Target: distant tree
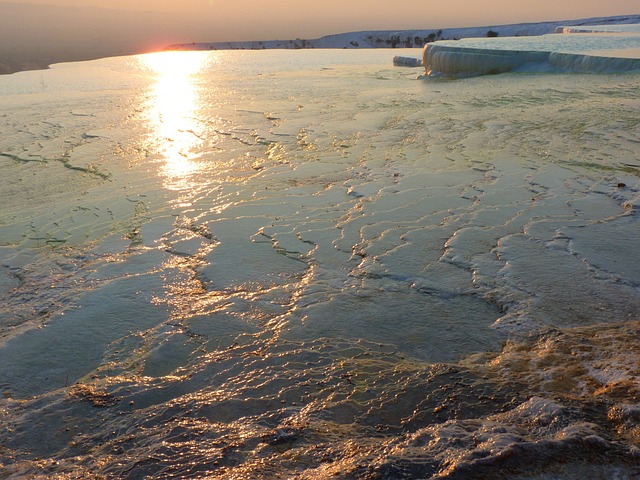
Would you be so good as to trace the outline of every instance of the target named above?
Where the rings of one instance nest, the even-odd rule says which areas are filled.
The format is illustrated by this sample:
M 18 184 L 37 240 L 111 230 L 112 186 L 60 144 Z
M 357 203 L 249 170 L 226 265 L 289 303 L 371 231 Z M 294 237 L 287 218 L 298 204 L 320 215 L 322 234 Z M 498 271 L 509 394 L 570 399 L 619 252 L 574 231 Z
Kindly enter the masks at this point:
M 492 37 L 498 37 L 498 32 L 491 30 L 489 30 L 486 35 L 491 38 Z
M 436 39 L 436 34 L 434 33 L 430 33 L 425 39 L 425 43 L 430 43 L 435 41 Z

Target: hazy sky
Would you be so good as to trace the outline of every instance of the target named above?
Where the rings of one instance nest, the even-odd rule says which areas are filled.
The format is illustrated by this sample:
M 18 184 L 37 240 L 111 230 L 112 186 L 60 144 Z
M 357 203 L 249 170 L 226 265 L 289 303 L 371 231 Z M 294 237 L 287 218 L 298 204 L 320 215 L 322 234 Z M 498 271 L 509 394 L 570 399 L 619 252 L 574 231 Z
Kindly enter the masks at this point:
M 546 21 L 640 13 L 640 0 L 540 0 L 536 2 L 527 2 L 514 0 L 274 0 L 59 0 L 17 1 L 12 3 L 35 3 L 53 5 L 89 6 L 116 9 L 172 12 L 177 20 L 206 24 L 211 28 L 211 38 L 198 40 L 221 40 L 311 38 L 327 34 L 359 30 L 388 29 L 420 29 L 471 26 L 486 26 L 510 23 Z

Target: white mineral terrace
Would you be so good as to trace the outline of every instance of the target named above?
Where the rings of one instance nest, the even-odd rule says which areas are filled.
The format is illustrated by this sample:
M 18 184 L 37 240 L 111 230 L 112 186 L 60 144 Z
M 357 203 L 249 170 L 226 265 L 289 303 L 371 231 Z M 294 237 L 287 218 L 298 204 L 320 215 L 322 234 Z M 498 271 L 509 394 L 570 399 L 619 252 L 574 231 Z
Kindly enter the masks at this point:
M 591 27 L 580 27 L 580 31 L 565 27 L 558 28 L 559 33 L 534 37 L 516 37 L 465 39 L 457 41 L 444 41 L 428 44 L 423 51 L 423 63 L 428 75 L 470 76 L 501 73 L 512 71 L 557 71 L 591 73 L 616 73 L 640 70 L 640 25 L 625 25 L 623 29 L 611 30 L 609 26 L 600 31 L 597 26 Z

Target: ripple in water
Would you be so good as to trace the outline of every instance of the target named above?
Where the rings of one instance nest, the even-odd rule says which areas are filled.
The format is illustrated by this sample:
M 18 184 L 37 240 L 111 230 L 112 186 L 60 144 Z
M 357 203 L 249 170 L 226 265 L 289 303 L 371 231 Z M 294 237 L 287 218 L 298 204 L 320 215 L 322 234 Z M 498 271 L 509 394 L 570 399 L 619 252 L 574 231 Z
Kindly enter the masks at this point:
M 0 280 L 1 476 L 11 478 L 466 478 L 631 478 L 637 476 L 640 444 L 638 402 L 638 265 L 633 250 L 638 233 L 638 92 L 636 75 L 507 75 L 463 80 L 415 79 L 412 71 L 392 68 L 386 51 L 198 52 L 104 60 L 3 77 L 0 152 L 3 193 Z

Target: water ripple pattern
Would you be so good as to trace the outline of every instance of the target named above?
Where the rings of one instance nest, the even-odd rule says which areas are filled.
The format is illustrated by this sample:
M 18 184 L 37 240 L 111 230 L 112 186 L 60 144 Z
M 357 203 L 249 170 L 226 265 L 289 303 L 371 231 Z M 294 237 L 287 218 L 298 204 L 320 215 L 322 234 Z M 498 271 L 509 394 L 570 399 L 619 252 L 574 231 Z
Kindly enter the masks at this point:
M 639 358 L 640 258 L 636 252 L 640 182 L 640 94 L 637 74 L 511 74 L 458 80 L 416 77 L 416 71 L 391 65 L 392 51 L 316 51 L 170 52 L 65 65 L 0 78 L 0 186 L 3 202 L 0 211 L 0 475 L 4 478 L 514 478 L 635 478 L 640 456 Z

